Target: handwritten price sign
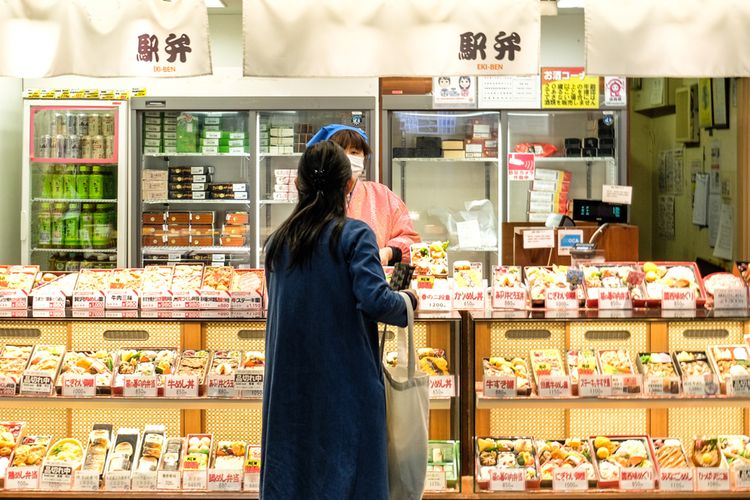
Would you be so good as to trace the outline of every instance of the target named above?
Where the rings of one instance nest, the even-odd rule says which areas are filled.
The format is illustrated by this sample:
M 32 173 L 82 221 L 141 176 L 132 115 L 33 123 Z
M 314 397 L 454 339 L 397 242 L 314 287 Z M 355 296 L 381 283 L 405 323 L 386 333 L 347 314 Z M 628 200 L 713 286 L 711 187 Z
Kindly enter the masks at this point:
M 451 375 L 441 375 L 439 376 L 430 376 L 429 381 L 429 390 L 431 398 L 447 398 L 454 397 L 456 392 L 455 381 L 455 377 Z

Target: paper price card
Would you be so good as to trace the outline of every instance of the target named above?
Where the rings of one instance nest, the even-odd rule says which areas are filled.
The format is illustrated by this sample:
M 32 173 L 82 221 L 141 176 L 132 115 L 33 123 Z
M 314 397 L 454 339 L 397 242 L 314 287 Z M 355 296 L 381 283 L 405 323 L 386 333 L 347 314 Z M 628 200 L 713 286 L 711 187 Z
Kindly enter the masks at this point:
M 527 230 L 523 231 L 523 249 L 548 248 L 555 248 L 555 232 L 551 229 L 535 229 L 533 230 Z
M 571 397 L 571 384 L 569 376 L 538 376 L 538 388 L 540 397 L 550 398 L 567 397 Z
M 642 377 L 639 375 L 634 375 L 616 374 L 611 376 L 612 378 L 612 394 L 620 396 L 625 395 L 637 395 L 641 393 Z
M 419 305 L 417 309 L 427 311 L 452 311 L 452 296 L 450 290 L 421 289 L 419 292 Z
M 200 471 L 188 470 L 183 471 L 182 484 L 182 489 L 189 490 L 203 490 L 207 489 L 207 470 Z
M 67 462 L 47 461 L 42 468 L 40 488 L 44 490 L 69 490 L 72 485 L 73 468 Z
M 730 475 L 728 469 L 718 468 L 696 468 L 695 471 L 697 490 L 700 491 L 730 491 Z
M 261 296 L 254 292 L 248 292 L 239 291 L 237 292 L 232 292 L 231 305 L 231 309 L 250 310 L 261 310 L 263 306 L 263 302 Z
M 675 310 L 692 310 L 696 309 L 696 299 L 695 294 L 691 289 L 673 288 L 664 288 L 662 294 L 662 309 Z
M 588 489 L 588 477 L 586 469 L 560 468 L 554 468 L 552 474 L 552 478 L 553 490 L 566 491 L 584 491 Z
M 67 373 L 62 375 L 61 379 L 62 387 L 62 395 L 66 397 L 94 397 L 96 394 L 96 379 L 94 375 L 88 374 L 77 374 Z
M 603 289 L 599 290 L 598 308 L 608 310 L 619 310 L 632 309 L 632 303 L 629 290 L 626 288 L 614 288 L 610 289 Z
M 37 489 L 39 485 L 40 473 L 40 467 L 9 467 L 6 474 L 5 489 L 10 490 L 18 490 Z
M 76 491 L 99 491 L 100 487 L 100 480 L 98 471 L 94 470 L 81 471 L 83 470 L 75 472 L 73 487 L 72 489 Z
M 425 491 L 445 491 L 447 488 L 447 483 L 445 471 L 428 470 L 426 474 L 425 483 Z
M 72 304 L 73 309 L 82 309 L 86 310 L 93 309 L 105 309 L 105 294 L 99 291 L 82 291 L 80 292 L 74 292 Z
M 620 489 L 629 490 L 653 490 L 655 485 L 654 472 L 652 468 L 620 468 L 620 479 L 619 481 Z
M 32 308 L 36 310 L 63 309 L 66 307 L 66 297 L 60 289 L 52 289 L 46 290 L 43 288 L 33 294 Z
M 200 306 L 201 309 L 231 309 L 231 297 L 228 292 L 220 291 L 214 291 L 211 290 L 207 291 L 201 291 Z
M 241 390 L 244 397 L 253 398 L 262 398 L 263 394 L 264 376 L 264 369 L 243 369 L 237 370 L 234 379 L 234 385 L 237 390 Z
M 104 480 L 105 490 L 110 491 L 127 491 L 131 489 L 130 476 L 130 471 L 118 471 L 114 472 L 109 472 L 105 475 Z
M 142 398 L 149 397 L 157 397 L 158 393 L 157 376 L 131 375 L 125 375 L 123 378 L 123 396 L 126 397 Z
M 137 309 L 139 301 L 137 293 L 133 290 L 110 290 L 105 293 L 105 305 L 106 309 Z
M 15 396 L 16 392 L 17 384 L 9 377 L 4 375 L 0 375 L 0 397 L 10 397 Z
M 157 488 L 167 490 L 176 490 L 181 488 L 181 477 L 179 471 L 158 471 L 157 480 Z
M 575 290 L 563 290 L 547 289 L 545 292 L 545 308 L 551 310 L 577 310 L 579 307 L 579 301 Z
M 158 477 L 157 472 L 148 472 L 134 471 L 132 477 L 131 484 L 132 490 L 143 491 L 148 491 L 157 489 L 158 481 Z
M 201 303 L 201 296 L 196 289 L 192 291 L 173 292 L 172 303 L 172 309 L 191 309 L 195 310 L 200 309 Z
M 243 485 L 243 490 L 246 491 L 255 492 L 259 491 L 260 472 L 247 472 L 244 474 Z
M 715 382 L 713 374 L 709 374 L 704 376 L 691 376 L 683 378 L 683 394 L 691 396 L 699 396 L 714 395 L 718 393 L 720 385 Z
M 496 398 L 505 398 L 517 396 L 517 390 L 516 385 L 517 381 L 515 376 L 485 376 L 483 383 L 484 390 L 483 391 L 485 397 Z
M 154 309 L 167 310 L 172 309 L 172 296 L 167 292 L 145 292 L 141 298 L 141 309 Z
M 28 295 L 20 290 L 0 290 L 0 309 L 26 309 L 28 306 Z
M 453 308 L 459 310 L 463 310 L 484 309 L 485 305 L 485 290 L 482 288 L 466 288 L 462 289 L 458 289 L 453 291 Z
M 490 491 L 524 491 L 526 487 L 526 483 L 525 479 L 526 473 L 525 469 L 493 469 L 490 475 Z
M 517 288 L 499 287 L 492 290 L 492 307 L 495 309 L 500 309 L 523 310 L 527 308 L 527 295 L 525 289 Z
M 29 370 L 23 373 L 20 384 L 20 393 L 30 395 L 48 395 L 52 393 L 53 389 L 53 381 L 51 377 L 43 372 L 37 372 Z
M 173 375 L 165 377 L 165 396 L 169 398 L 191 398 L 198 397 L 199 393 L 199 381 L 197 375 Z
M 237 390 L 235 387 L 235 379 L 234 375 L 210 375 L 207 382 L 207 393 L 208 397 L 232 398 L 237 396 Z
M 693 470 L 689 468 L 677 468 L 673 469 L 661 469 L 660 474 L 659 489 L 666 491 L 693 491 Z
M 727 394 L 735 397 L 750 397 L 750 375 L 735 375 L 737 376 L 726 377 Z
M 243 472 L 240 470 L 230 470 L 208 469 L 208 482 L 207 486 L 209 491 L 241 491 L 243 480 Z
M 455 377 L 451 375 L 440 375 L 438 376 L 430 376 L 429 381 L 429 388 L 430 398 L 447 398 L 454 397 L 456 392 L 455 381 Z
M 679 378 L 675 376 L 671 376 L 669 377 L 646 377 L 644 385 L 646 394 L 661 396 L 677 395 L 679 392 Z
M 735 464 L 732 469 L 733 475 L 734 487 L 738 489 L 746 489 L 750 488 L 750 465 L 746 464 Z
M 630 206 L 632 199 L 632 186 L 608 185 L 602 185 L 602 201 L 606 203 L 625 204 Z
M 744 288 L 740 289 L 718 289 L 714 290 L 714 309 L 748 309 L 748 290 Z
M 607 397 L 612 395 L 612 377 L 609 375 L 580 375 L 578 381 L 578 394 L 582 397 Z

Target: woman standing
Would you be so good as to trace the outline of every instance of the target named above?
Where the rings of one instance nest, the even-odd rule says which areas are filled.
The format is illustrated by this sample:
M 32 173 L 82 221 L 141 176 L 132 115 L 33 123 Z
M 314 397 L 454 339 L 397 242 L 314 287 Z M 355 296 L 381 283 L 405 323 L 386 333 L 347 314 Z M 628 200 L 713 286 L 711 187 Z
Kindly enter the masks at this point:
M 388 499 L 386 445 L 385 399 L 378 342 L 377 321 L 406 326 L 406 306 L 402 297 L 388 287 L 378 260 L 375 236 L 365 223 L 346 218 L 347 197 L 354 186 L 350 164 L 342 148 L 328 140 L 306 149 L 299 163 L 297 182 L 299 202 L 290 216 L 269 239 L 266 250 L 266 270 L 269 289 L 269 305 L 266 336 L 266 367 L 263 406 L 261 496 L 263 500 L 289 499 Z M 412 305 L 416 307 L 416 295 L 410 292 Z

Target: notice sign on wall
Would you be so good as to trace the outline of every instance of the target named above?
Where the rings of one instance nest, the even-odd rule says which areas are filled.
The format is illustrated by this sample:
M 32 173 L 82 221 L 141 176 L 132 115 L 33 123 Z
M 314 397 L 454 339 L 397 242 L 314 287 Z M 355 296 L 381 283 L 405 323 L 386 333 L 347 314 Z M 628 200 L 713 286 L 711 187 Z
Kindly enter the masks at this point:
M 584 67 L 544 67 L 541 72 L 542 108 L 565 109 L 598 109 L 600 104 L 599 97 L 599 77 L 585 75 Z

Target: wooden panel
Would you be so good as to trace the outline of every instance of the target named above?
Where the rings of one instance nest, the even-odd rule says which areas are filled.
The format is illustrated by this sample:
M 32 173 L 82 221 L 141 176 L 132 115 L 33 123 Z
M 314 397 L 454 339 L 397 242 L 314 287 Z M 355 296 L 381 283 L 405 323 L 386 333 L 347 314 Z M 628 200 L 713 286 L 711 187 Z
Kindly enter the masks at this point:
M 737 180 L 738 186 L 736 190 L 737 201 L 735 211 L 736 221 L 735 226 L 737 233 L 737 248 L 735 257 L 739 260 L 750 260 L 750 78 L 741 78 L 736 80 L 737 99 L 738 103 L 737 138 Z
M 388 77 L 384 78 L 380 78 L 380 94 L 383 95 L 423 95 L 431 93 L 432 89 L 432 78 L 428 77 L 413 77 L 409 78 L 403 77 Z
M 648 425 L 647 430 L 650 435 L 655 436 L 670 436 L 669 432 L 668 423 L 669 418 L 668 414 L 669 410 L 661 409 L 648 410 Z M 662 351 L 669 352 L 667 329 L 666 323 L 652 323 L 649 327 L 649 351 L 654 352 Z

